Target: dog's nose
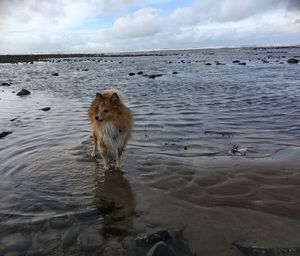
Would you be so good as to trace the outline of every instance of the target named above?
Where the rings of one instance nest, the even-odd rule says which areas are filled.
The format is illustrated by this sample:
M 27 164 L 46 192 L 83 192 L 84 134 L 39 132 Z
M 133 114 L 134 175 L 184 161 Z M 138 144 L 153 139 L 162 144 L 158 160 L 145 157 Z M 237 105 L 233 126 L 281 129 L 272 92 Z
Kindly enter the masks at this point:
M 103 116 L 99 115 L 98 115 L 94 118 L 98 121 L 103 121 L 104 120 Z

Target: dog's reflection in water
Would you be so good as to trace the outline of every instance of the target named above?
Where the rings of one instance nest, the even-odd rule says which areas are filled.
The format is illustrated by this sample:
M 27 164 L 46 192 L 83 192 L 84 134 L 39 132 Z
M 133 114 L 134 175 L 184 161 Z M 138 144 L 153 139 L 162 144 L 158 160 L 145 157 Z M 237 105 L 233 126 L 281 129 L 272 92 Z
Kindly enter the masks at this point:
M 100 213 L 104 218 L 104 225 L 103 229 L 104 235 L 125 235 L 132 226 L 135 208 L 135 200 L 130 185 L 119 169 L 111 169 L 106 171 L 101 168 L 96 168 L 96 184 L 95 203 Z

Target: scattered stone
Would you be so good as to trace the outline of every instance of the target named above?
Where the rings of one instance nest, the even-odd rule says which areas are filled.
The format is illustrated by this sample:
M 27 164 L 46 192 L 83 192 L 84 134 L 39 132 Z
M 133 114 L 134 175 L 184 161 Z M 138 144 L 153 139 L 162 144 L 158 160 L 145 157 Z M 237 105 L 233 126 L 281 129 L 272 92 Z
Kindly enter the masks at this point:
M 253 247 L 249 247 L 233 243 L 233 245 L 239 249 L 245 256 L 296 256 L 300 255 L 300 247 L 288 248 L 273 248 Z
M 130 71 L 129 76 L 134 76 L 136 74 L 132 72 L 131 73 Z
M 187 150 L 187 146 L 184 146 L 184 150 Z
M 1 139 L 12 133 L 11 131 L 3 131 L 5 132 L 1 132 L 0 135 L 0 139 Z
M 216 62 L 216 65 L 226 65 L 224 63 Z
M 2 251 L 7 252 L 16 251 L 20 253 L 22 253 L 30 247 L 32 243 L 31 244 L 31 239 L 29 235 L 25 237 L 20 233 L 16 233 L 5 237 L 2 239 L 2 244 L 4 245 L 4 249 L 3 247 Z
M 52 76 L 59 76 L 59 73 L 55 72 L 56 73 L 52 73 Z
M 11 86 L 11 83 L 3 82 L 2 81 L 1 86 L 6 86 L 7 87 Z
M 238 65 L 246 65 L 246 63 L 245 62 L 242 62 L 238 63 Z
M 211 63 L 207 63 L 204 65 L 213 65 Z
M 89 69 L 82 69 L 82 71 L 89 71 Z
M 166 241 L 172 239 L 172 234 L 167 230 L 162 230 L 147 236 L 141 237 L 136 239 L 136 243 L 140 245 L 145 245 L 149 244 L 152 245 L 161 241 Z
M 292 58 L 288 60 L 287 59 L 287 63 L 292 64 L 298 64 L 299 62 L 299 60 L 297 59 Z
M 233 133 L 232 132 L 228 132 L 216 131 L 207 130 L 203 133 L 208 134 L 213 134 L 225 136 L 225 135 L 229 136 L 233 136 Z
M 233 60 L 232 63 L 240 63 L 240 61 L 238 60 Z
M 96 233 L 89 233 L 83 232 L 85 233 L 80 234 L 79 241 L 80 239 L 81 248 L 85 251 L 94 251 L 98 249 L 102 246 L 103 240 L 101 236 Z
M 75 225 L 77 226 L 72 226 L 64 235 L 62 242 L 62 246 L 64 250 L 68 248 L 76 242 L 79 234 L 80 232 L 79 226 Z
M 25 89 L 22 89 L 21 91 L 17 93 L 17 96 L 25 96 L 31 94 L 31 92 Z
M 138 71 L 137 73 L 138 75 L 142 75 L 143 73 L 143 71 Z
M 156 77 L 160 77 L 163 75 L 161 74 L 153 74 L 149 75 L 145 74 L 142 76 L 147 77 L 151 79 L 155 79 Z
M 279 62 L 279 64 L 284 64 L 284 62 Z
M 164 242 L 159 242 L 153 246 L 146 255 L 147 256 L 175 256 L 177 255 L 175 251 L 169 246 Z
M 269 61 L 267 60 L 262 60 L 263 63 L 269 63 Z
M 46 111 L 48 111 L 52 108 L 48 107 L 46 107 L 39 110 Z
M 73 222 L 70 217 L 66 216 L 58 216 L 60 217 L 55 217 L 49 220 L 51 221 L 49 221 L 50 227 L 51 227 L 55 229 L 60 229 L 65 228 L 72 225 Z
M 10 120 L 12 122 L 18 119 L 19 118 L 14 118 Z
M 176 71 L 172 72 L 172 74 L 179 74 L 177 73 L 179 72 Z
M 235 144 L 229 152 L 229 154 L 234 155 L 245 156 L 247 151 L 247 148 L 240 148 L 236 145 Z

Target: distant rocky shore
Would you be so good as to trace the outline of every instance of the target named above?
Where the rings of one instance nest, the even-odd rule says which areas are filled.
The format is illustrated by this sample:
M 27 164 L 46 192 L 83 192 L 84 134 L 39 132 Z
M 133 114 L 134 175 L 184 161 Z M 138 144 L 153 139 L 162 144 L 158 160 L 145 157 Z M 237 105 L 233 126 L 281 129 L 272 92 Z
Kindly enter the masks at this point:
M 0 63 L 11 63 L 26 62 L 43 61 L 51 59 L 66 58 L 76 58 L 87 57 L 91 58 L 102 57 L 130 57 L 151 56 L 161 56 L 165 55 L 159 52 L 139 52 L 137 53 L 123 53 L 117 54 L 119 53 L 113 54 L 36 54 L 14 55 L 0 55 Z
M 74 58 L 87 57 L 91 58 L 104 57 L 136 57 L 159 56 L 176 55 L 180 54 L 177 52 L 182 52 L 194 50 L 197 51 L 206 51 L 210 52 L 211 50 L 215 50 L 234 49 L 235 47 L 228 47 L 230 48 L 204 49 L 196 49 L 162 50 L 145 51 L 131 52 L 110 53 L 104 54 L 105 53 L 96 54 L 82 54 L 78 53 L 68 54 L 34 54 L 4 55 L 0 55 L 0 63 L 9 63 L 28 62 L 28 63 L 36 61 L 45 61 L 50 59 L 67 58 Z M 281 50 L 291 48 L 296 48 L 300 47 L 300 45 L 295 46 L 287 46 L 253 47 L 236 47 L 244 51 L 248 49 L 255 50 Z

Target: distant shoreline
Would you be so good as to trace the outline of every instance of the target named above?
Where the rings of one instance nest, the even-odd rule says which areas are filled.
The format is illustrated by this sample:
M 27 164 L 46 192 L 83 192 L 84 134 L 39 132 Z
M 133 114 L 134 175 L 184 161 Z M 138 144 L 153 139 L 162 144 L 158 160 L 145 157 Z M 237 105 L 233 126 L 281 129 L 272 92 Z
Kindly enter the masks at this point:
M 152 50 L 146 51 L 125 52 L 107 53 L 73 53 L 51 54 L 6 54 L 0 55 L 0 63 L 14 63 L 25 62 L 44 61 L 49 59 L 70 58 L 74 58 L 89 57 L 93 58 L 118 57 L 140 57 L 157 56 L 178 55 L 178 52 L 191 51 L 207 51 L 240 49 L 243 50 L 262 50 L 273 49 L 271 50 L 277 49 L 279 50 L 293 48 L 300 48 L 300 44 L 295 46 L 261 46 L 249 47 L 234 47 L 212 48 L 201 48 L 179 49 Z

